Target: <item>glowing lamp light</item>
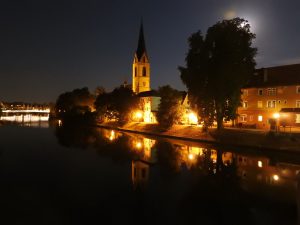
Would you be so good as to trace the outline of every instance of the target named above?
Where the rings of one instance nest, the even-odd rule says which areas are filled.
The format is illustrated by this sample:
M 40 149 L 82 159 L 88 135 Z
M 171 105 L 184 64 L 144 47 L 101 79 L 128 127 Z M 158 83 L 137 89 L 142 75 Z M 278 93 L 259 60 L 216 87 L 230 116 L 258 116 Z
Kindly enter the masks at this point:
M 143 115 L 142 114 L 141 112 L 136 112 L 135 115 L 136 118 L 141 119 Z
M 196 114 L 192 112 L 188 114 L 188 118 L 190 123 L 197 124 L 198 123 L 198 119 Z
M 263 116 L 261 115 L 258 116 L 258 121 L 261 121 L 259 122 L 263 121 Z
M 192 160 L 194 159 L 194 155 L 193 154 L 189 154 L 188 157 L 191 161 Z
M 280 114 L 278 113 L 274 113 L 273 116 L 273 118 L 278 119 L 280 116 Z
M 140 149 L 142 147 L 142 143 L 141 142 L 137 142 L 136 144 L 136 148 Z
M 262 161 L 258 161 L 258 167 L 262 168 Z
M 276 173 L 274 176 L 273 174 L 273 179 L 276 181 L 280 180 L 279 179 L 279 177 Z

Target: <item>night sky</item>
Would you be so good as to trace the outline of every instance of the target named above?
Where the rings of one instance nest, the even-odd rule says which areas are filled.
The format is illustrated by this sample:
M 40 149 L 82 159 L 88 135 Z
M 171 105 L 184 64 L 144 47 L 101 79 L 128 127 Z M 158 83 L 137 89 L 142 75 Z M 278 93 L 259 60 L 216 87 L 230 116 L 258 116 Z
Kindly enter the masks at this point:
M 188 48 L 187 39 L 190 34 L 200 29 L 204 34 L 208 28 L 220 20 L 237 16 L 247 19 L 252 27 L 252 31 L 258 35 L 253 45 L 258 48 L 257 63 L 258 68 L 285 64 L 300 63 L 300 0 L 259 0 L 255 1 L 195 0 L 86 0 L 79 1 L 75 0 L 70 1 L 40 0 L 34 1 L 26 0 L 1 0 L 0 7 L 0 22 L 1 26 L 0 45 L 0 101 L 54 102 L 59 94 L 76 88 L 87 87 L 92 91 L 98 86 L 104 86 L 108 91 L 126 81 L 131 82 L 131 71 L 134 52 L 137 46 L 139 27 L 143 16 L 146 45 L 151 65 L 151 87 L 155 88 L 167 84 L 181 90 L 186 90 L 179 77 L 178 65 L 185 65 L 184 59 Z

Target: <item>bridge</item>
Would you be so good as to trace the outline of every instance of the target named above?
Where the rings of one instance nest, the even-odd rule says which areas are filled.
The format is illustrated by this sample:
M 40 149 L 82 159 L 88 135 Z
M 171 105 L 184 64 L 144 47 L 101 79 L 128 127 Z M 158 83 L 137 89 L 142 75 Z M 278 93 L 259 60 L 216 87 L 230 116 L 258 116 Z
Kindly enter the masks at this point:
M 46 121 L 50 120 L 49 119 L 50 109 L 10 109 L 6 110 L 2 110 L 2 115 L 0 116 L 0 120 L 4 121 L 8 121 L 22 123 Z
M 48 114 L 50 113 L 50 109 L 42 109 L 44 110 L 34 109 L 24 110 L 20 109 L 22 110 L 2 110 L 3 113 L 21 113 L 25 114 L 32 113 L 44 113 Z

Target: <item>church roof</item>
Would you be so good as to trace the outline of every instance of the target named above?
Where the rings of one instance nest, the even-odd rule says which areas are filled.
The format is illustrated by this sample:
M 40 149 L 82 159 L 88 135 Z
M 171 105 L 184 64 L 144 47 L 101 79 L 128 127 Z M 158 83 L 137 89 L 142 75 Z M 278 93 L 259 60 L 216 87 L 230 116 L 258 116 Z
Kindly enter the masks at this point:
M 141 23 L 139 35 L 138 46 L 136 52 L 136 54 L 139 61 L 144 53 L 147 55 L 145 41 L 143 27 L 143 23 Z

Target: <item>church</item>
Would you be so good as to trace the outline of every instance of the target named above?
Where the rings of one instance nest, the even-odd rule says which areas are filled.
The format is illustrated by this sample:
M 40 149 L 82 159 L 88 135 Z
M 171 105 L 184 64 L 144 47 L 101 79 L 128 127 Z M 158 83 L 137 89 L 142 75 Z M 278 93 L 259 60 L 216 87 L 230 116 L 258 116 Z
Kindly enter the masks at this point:
M 160 102 L 160 98 L 157 92 L 151 89 L 150 76 L 150 64 L 148 55 L 146 49 L 145 39 L 144 34 L 143 25 L 141 22 L 140 28 L 137 48 L 135 52 L 134 57 L 132 68 L 132 91 L 137 94 L 140 99 L 140 107 L 141 111 L 137 113 L 136 120 L 142 122 L 152 123 L 156 123 L 156 113 L 158 109 L 158 106 Z

